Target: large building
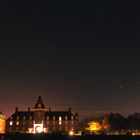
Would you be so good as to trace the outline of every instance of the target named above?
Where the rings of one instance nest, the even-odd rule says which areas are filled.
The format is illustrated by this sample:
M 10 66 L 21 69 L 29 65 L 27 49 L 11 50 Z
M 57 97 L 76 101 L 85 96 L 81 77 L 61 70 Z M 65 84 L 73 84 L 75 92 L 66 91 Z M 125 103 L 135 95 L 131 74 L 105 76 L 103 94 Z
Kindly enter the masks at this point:
M 75 131 L 75 133 L 78 129 L 78 115 L 77 113 L 73 114 L 70 107 L 67 111 L 51 111 L 51 107 L 47 110 L 40 96 L 38 99 L 33 110 L 30 110 L 30 108 L 28 108 L 28 111 L 19 111 L 17 107 L 16 106 L 15 113 L 6 120 L 6 132 L 9 133 L 19 132 L 22 133 L 45 133 L 60 132 L 64 132 Z

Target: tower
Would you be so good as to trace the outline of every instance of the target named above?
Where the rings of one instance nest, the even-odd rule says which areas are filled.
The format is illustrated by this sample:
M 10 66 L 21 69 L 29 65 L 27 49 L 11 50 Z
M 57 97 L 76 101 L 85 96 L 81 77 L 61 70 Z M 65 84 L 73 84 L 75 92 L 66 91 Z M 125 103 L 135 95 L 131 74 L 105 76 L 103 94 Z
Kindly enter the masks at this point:
M 45 115 L 45 113 L 46 109 L 44 104 L 43 103 L 41 96 L 39 96 L 34 108 L 34 131 L 35 133 L 39 132 L 43 132 L 44 130 Z

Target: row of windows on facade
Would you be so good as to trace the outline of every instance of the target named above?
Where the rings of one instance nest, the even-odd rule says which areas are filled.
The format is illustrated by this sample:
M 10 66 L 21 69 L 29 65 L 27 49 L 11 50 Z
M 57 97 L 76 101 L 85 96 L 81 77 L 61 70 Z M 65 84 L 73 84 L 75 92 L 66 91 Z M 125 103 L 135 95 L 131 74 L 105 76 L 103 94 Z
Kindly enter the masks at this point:
M 17 115 L 16 120 L 19 120 L 21 118 L 18 116 Z M 47 116 L 46 118 L 49 122 L 50 119 L 51 118 Z M 31 115 L 29 118 L 29 120 L 32 120 L 33 119 Z M 52 119 L 55 120 L 56 120 L 56 117 L 54 115 Z M 71 120 L 74 120 L 74 116 L 71 116 Z M 65 116 L 65 120 L 68 120 L 68 118 L 69 117 Z M 62 118 L 60 115 L 59 120 L 59 121 L 63 119 Z M 24 120 L 28 119 L 24 116 L 23 119 Z M 12 120 L 13 118 L 14 117 L 9 118 Z
M 48 130 L 55 131 L 59 129 L 59 131 L 63 131 L 62 130 L 66 131 L 70 130 L 74 130 L 74 128 L 72 127 L 68 128 L 70 127 L 63 127 L 65 128 L 59 127 L 60 128 L 56 127 L 51 127 L 53 128 L 48 128 L 47 127 L 48 131 L 50 131 Z M 22 127 L 23 128 L 16 127 L 15 130 L 17 131 L 22 130 L 24 131 L 28 128 Z M 13 131 L 13 130 L 10 126 L 9 131 Z
M 27 123 L 23 122 L 20 122 L 18 121 L 14 124 L 19 125 L 25 125 Z M 61 121 L 59 121 L 58 124 L 61 125 L 63 124 L 68 125 L 69 124 L 68 121 L 65 121 L 64 123 Z M 13 121 L 10 121 L 9 125 L 10 124 L 11 127 L 14 123 Z M 53 120 L 52 125 L 56 125 L 57 124 L 55 120 L 54 122 Z M 74 125 L 74 121 L 71 121 L 71 125 Z M 33 125 L 33 122 L 29 122 L 29 125 Z M 51 123 L 48 122 L 45 124 L 49 125 Z

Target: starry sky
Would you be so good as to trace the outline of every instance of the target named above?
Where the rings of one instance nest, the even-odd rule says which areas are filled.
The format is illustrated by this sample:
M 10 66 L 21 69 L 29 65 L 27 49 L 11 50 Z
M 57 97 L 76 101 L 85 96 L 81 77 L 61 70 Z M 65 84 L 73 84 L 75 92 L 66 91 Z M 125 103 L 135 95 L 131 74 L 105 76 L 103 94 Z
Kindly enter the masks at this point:
M 26 110 L 29 106 L 33 108 L 38 96 L 42 96 L 47 109 L 52 106 L 52 110 L 67 110 L 70 105 L 73 110 L 84 116 L 91 116 L 108 112 L 119 112 L 126 115 L 135 112 L 140 112 L 140 28 L 140 19 L 139 2 L 134 0 L 135 1 L 128 2 L 119 0 L 116 2 L 112 2 L 100 1 L 96 2 L 92 0 L 70 0 L 60 1 L 56 0 L 24 1 L 14 1 L 2 0 L 0 3 L 0 96 L 0 110 L 7 116 L 14 112 L 15 107 L 18 106 L 20 110 Z

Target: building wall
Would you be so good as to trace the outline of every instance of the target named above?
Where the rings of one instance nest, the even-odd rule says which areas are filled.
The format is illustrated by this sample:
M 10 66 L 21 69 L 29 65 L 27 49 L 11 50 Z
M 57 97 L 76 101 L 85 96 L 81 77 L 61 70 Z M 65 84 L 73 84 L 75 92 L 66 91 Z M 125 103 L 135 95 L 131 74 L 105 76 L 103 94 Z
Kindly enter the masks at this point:
M 54 119 L 55 120 L 46 120 L 42 123 L 44 123 L 44 128 L 47 128 L 49 133 L 54 132 L 66 132 L 72 130 L 73 130 L 77 131 L 78 129 L 78 120 L 72 119 L 74 120 L 60 120 L 62 119 L 58 120 Z M 33 120 L 17 120 L 19 119 L 15 120 L 11 119 L 11 120 L 6 122 L 6 132 L 10 132 L 8 133 L 14 132 L 18 132 L 27 133 L 29 130 L 29 128 L 33 128 L 33 125 L 35 121 Z

